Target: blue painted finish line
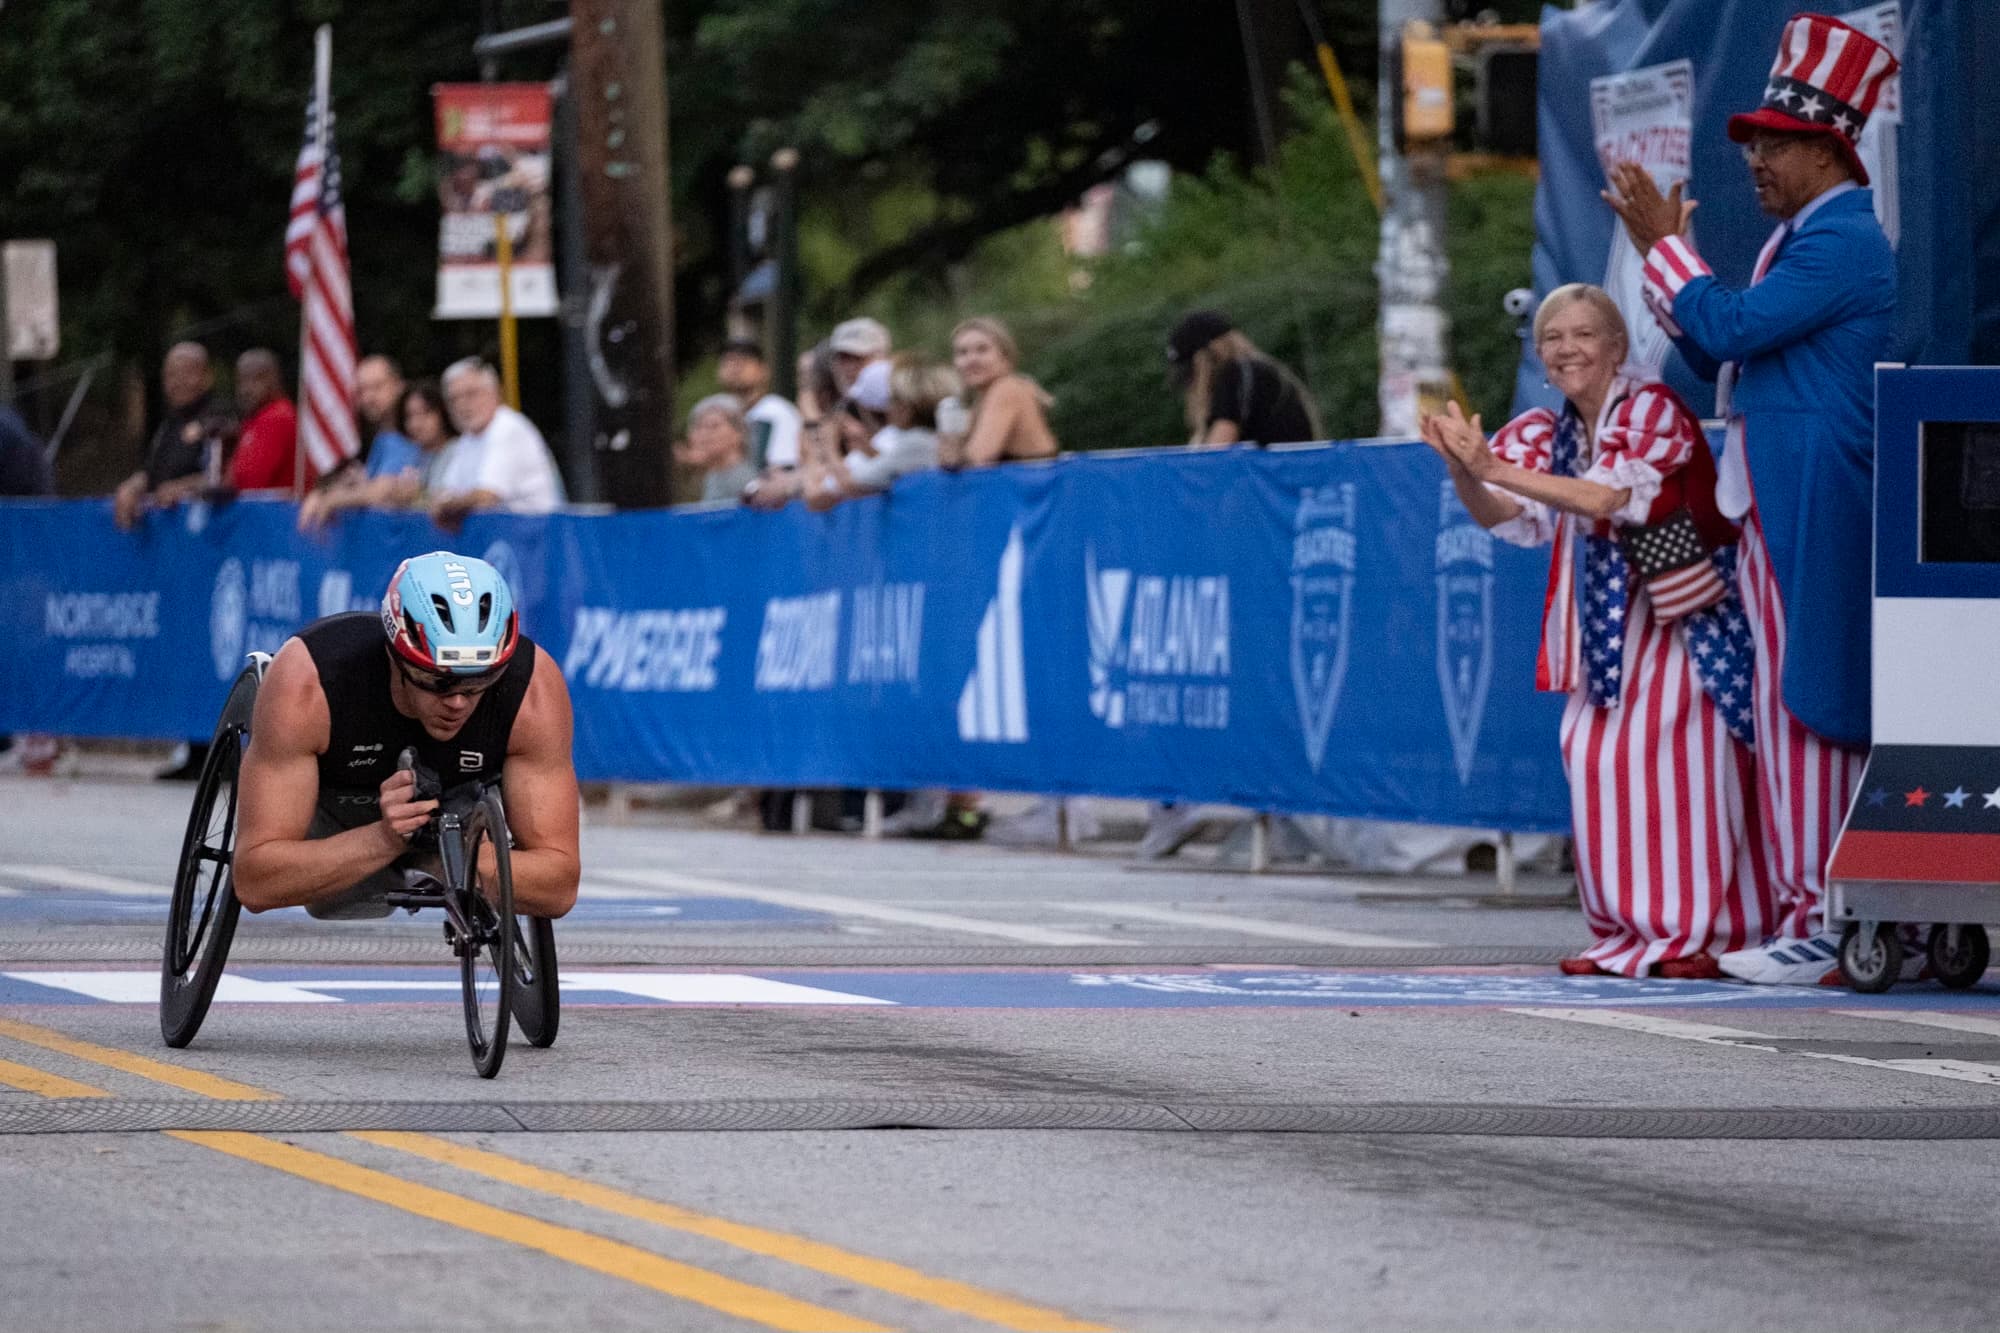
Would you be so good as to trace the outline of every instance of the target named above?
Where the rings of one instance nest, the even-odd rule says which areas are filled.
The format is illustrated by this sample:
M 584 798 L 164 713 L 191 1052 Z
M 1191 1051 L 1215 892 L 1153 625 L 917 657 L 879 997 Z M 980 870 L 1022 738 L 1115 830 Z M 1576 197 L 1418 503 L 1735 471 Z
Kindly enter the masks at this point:
M 842 969 L 731 972 L 654 970 L 568 971 L 562 976 L 565 998 L 572 1006 L 791 1005 L 1086 1009 L 1193 1008 L 1260 1006 L 1315 1008 L 1477 1007 L 1660 1008 L 1942 1008 L 2000 1012 L 2000 985 L 1953 993 L 1930 983 L 1902 987 L 1884 996 L 1864 996 L 1837 989 L 1749 987 L 1735 984 L 1566 977 L 1516 970 L 1399 973 L 1355 970 L 1189 971 L 1167 972 L 1030 970 L 1006 971 L 861 971 Z M 216 996 L 217 1003 L 458 1003 L 459 981 L 450 967 L 337 967 L 251 966 L 227 972 Z M 0 1005 L 149 1004 L 157 999 L 157 970 L 21 968 L 0 972 Z

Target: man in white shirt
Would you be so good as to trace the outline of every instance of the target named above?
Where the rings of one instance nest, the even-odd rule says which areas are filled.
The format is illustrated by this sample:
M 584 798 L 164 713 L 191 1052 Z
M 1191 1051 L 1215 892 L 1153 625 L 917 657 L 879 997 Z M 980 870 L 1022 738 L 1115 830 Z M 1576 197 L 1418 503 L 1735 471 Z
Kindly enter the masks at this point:
M 748 432 L 748 457 L 756 468 L 796 468 L 799 464 L 800 412 L 792 403 L 770 391 L 770 372 L 761 344 L 750 338 L 731 338 L 725 345 L 718 365 L 717 378 L 722 389 L 740 399 Z
M 470 513 L 491 508 L 526 514 L 549 513 L 565 501 L 564 489 L 547 444 L 538 430 L 524 415 L 502 403 L 499 379 L 492 367 L 473 357 L 447 367 L 442 380 L 446 403 L 459 437 L 448 446 L 430 486 L 436 496 L 431 507 L 432 518 L 443 526 L 454 526 Z

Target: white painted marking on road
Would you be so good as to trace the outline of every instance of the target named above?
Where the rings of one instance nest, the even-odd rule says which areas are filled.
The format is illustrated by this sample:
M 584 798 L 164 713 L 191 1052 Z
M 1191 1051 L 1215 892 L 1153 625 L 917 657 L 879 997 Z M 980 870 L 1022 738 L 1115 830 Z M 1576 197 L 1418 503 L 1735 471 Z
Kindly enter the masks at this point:
M 1207 929 L 1300 943 L 1311 943 L 1362 948 L 1407 948 L 1416 949 L 1437 947 L 1429 942 L 1336 929 L 1284 923 L 1220 913 L 1120 902 L 1089 903 L 1064 902 L 1051 905 L 1066 911 Z
M 74 992 L 105 1002 L 123 1004 L 149 1004 L 158 1002 L 160 981 L 158 971 L 19 971 L 0 974 L 10 979 Z M 213 999 L 218 1003 L 337 1003 L 336 998 L 314 993 L 295 984 L 261 981 L 225 973 L 220 979 Z
M 13 898 L 25 896 L 25 892 L 19 889 L 10 887 L 4 885 L 0 885 L 0 898 Z
M 893 1005 L 895 1001 L 744 975 L 703 973 L 671 974 L 611 972 L 567 972 L 560 977 L 564 990 L 617 992 L 676 1003 L 725 1004 Z
M 89 890 L 118 896 L 169 899 L 172 894 L 171 884 L 151 883 L 61 866 L 26 864 L 0 864 L 0 878 L 19 884 L 23 881 Z
M 1117 943 L 1107 938 L 1035 926 L 964 917 L 956 914 L 900 907 L 855 898 L 702 878 L 664 871 L 636 870 L 605 870 L 599 874 L 626 883 L 692 895 L 749 899 L 811 912 L 861 918 L 945 931 L 1007 939 L 1018 943 L 1052 946 L 1099 946 Z
M 1945 1059 L 1881 1059 L 1834 1052 L 1797 1051 L 1785 1052 L 1765 1043 L 1782 1040 L 1768 1034 L 1637 1014 L 1603 1011 L 1547 1008 L 1513 1008 L 1505 1012 L 1625 1030 L 1701 1043 L 1852 1065 L 2000 1087 L 2000 1065 Z M 1870 1013 L 1863 1016 L 1887 1018 L 1891 1015 Z
M 2000 1036 L 2000 1019 L 1942 1011 L 1853 1009 L 1837 1011 L 1844 1016 L 1895 1022 L 1987 1035 Z
M 1580 1023 L 1704 1043 L 1738 1045 L 1746 1041 L 1754 1042 L 1778 1040 L 1770 1035 L 1741 1029 L 1617 1011 L 1535 1007 L 1531 1008 L 1509 1008 L 1505 1012 L 1526 1016 Z

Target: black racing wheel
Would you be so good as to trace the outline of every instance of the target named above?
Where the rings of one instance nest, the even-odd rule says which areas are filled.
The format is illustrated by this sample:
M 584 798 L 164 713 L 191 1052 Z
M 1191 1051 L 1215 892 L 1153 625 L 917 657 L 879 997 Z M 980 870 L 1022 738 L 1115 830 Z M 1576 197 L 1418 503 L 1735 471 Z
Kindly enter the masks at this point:
M 535 1047 L 546 1048 L 555 1042 L 560 1022 L 559 982 L 553 923 L 548 918 L 520 915 L 515 917 L 514 963 L 516 982 L 513 999 L 514 1019 L 523 1036 Z
M 468 1042 L 480 1077 L 494 1078 L 504 1059 L 518 981 L 515 960 L 516 929 L 514 923 L 510 846 L 504 811 L 498 790 L 485 791 L 464 824 L 462 873 L 450 890 L 457 898 L 459 922 L 454 947 L 460 958 L 463 1005 Z M 495 866 L 490 876 L 481 870 L 481 856 L 490 846 Z
M 1928 939 L 1927 953 L 1930 972 L 1942 985 L 1952 989 L 1966 989 L 1978 982 L 1989 964 L 1990 942 L 1985 927 L 1976 924 L 1952 925 L 1932 925 Z
M 171 900 L 163 954 L 160 1011 L 161 1032 L 168 1047 L 184 1048 L 198 1033 L 222 975 L 241 909 L 233 888 L 233 855 L 237 808 L 237 784 L 261 675 L 260 664 L 254 663 L 239 674 L 227 698 L 197 784 L 183 842 Z

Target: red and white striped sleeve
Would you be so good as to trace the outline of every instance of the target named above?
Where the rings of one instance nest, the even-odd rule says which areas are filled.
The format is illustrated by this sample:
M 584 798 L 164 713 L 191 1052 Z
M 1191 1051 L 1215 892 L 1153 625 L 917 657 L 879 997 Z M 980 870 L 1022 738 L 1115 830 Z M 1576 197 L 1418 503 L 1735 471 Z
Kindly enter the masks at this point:
M 1699 425 L 1671 392 L 1656 384 L 1641 385 L 1613 408 L 1610 418 L 1598 433 L 1594 461 L 1582 478 L 1617 489 L 1630 489 L 1630 498 L 1611 519 L 1615 523 L 1645 524 L 1665 478 L 1685 467 L 1697 446 Z
M 1527 471 L 1545 474 L 1552 472 L 1557 419 L 1550 409 L 1536 407 L 1512 419 L 1489 440 L 1489 449 L 1502 461 Z M 1528 548 L 1551 543 L 1562 517 L 1542 503 L 1489 484 L 1489 489 L 1519 505 L 1519 514 L 1491 529 L 1494 536 L 1511 544 Z
M 1673 304 L 1682 289 L 1697 277 L 1712 276 L 1712 272 L 1685 236 L 1671 235 L 1657 242 L 1645 256 L 1643 267 L 1643 301 L 1664 330 L 1672 337 L 1680 337 L 1682 331 L 1672 315 Z
M 1489 449 L 1503 461 L 1526 470 L 1545 474 L 1551 471 L 1553 448 L 1557 425 L 1556 415 L 1547 408 L 1535 408 L 1521 414 L 1502 427 L 1489 441 Z

